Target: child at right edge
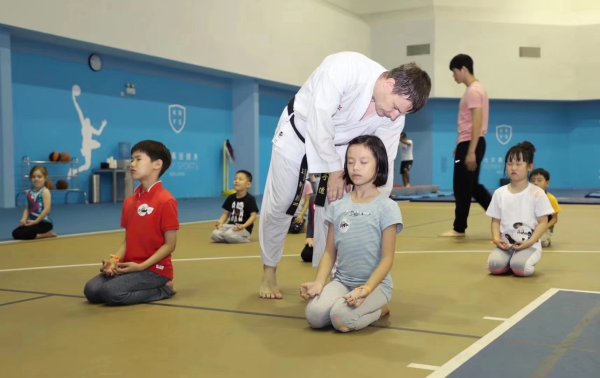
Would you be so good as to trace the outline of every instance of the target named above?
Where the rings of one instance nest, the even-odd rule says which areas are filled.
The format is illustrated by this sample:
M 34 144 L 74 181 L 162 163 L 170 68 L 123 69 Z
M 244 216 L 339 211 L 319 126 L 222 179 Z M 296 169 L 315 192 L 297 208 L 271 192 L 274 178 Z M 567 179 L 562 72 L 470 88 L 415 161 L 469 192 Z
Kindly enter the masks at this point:
M 510 183 L 497 189 L 494 193 L 486 214 L 492 218 L 491 226 L 492 242 L 496 247 L 490 254 L 488 260 L 488 268 L 491 274 L 504 274 L 510 271 L 517 276 L 530 276 L 534 274 L 536 264 L 540 261 L 542 253 L 542 247 L 539 240 L 547 228 L 548 216 L 554 212 L 549 200 L 542 189 L 530 183 L 528 178 L 533 166 L 535 147 L 530 142 L 522 142 L 510 148 L 505 156 L 506 172 L 510 179 Z
M 548 216 L 548 228 L 541 238 L 542 247 L 546 248 L 551 246 L 551 238 L 554 232 L 554 227 L 558 220 L 558 214 L 561 210 L 559 203 L 555 196 L 547 191 L 550 183 L 550 173 L 546 170 L 542 168 L 535 168 L 530 174 L 530 181 L 537 186 L 544 190 L 554 210 L 554 213 Z

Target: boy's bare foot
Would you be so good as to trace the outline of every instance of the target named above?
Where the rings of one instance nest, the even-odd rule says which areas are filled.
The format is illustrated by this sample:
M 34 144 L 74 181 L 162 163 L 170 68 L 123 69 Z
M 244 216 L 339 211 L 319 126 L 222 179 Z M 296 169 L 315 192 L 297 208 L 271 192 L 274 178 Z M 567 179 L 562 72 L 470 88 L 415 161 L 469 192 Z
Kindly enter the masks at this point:
M 389 315 L 390 313 L 390 309 L 388 305 L 386 303 L 381 309 L 380 319 Z
M 451 230 L 440 234 L 439 236 L 442 237 L 454 237 L 456 238 L 465 237 L 465 232 L 461 233 L 454 230 Z
M 267 299 L 282 299 L 283 296 L 279 289 L 277 284 L 276 273 L 276 267 L 263 266 L 263 279 L 259 290 L 259 294 L 260 298 Z
M 49 231 L 49 232 L 37 234 L 36 237 L 36 239 L 49 238 L 53 237 L 57 237 L 57 234 L 51 231 Z

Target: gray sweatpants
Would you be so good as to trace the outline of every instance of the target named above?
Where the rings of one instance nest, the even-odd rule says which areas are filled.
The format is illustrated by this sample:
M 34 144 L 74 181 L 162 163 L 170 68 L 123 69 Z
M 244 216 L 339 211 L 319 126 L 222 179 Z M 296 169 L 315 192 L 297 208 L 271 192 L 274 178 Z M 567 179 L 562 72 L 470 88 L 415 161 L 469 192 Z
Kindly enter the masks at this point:
M 238 231 L 234 230 L 235 226 L 234 224 L 225 224 L 222 229 L 212 231 L 211 240 L 218 243 L 229 243 L 233 244 L 238 243 L 245 243 L 250 242 L 250 233 L 245 229 Z
M 491 274 L 505 274 L 510 268 L 516 276 L 530 276 L 534 274 L 536 264 L 540 261 L 542 251 L 532 247 L 518 252 L 506 251 L 496 248 L 490 253 L 488 260 L 488 268 Z
M 104 303 L 108 305 L 129 305 L 156 301 L 172 297 L 174 293 L 172 289 L 166 285 L 169 279 L 148 270 L 138 272 L 134 272 L 111 277 L 100 274 L 86 283 L 84 290 L 84 294 L 90 303 Z
M 310 300 L 306 309 L 306 317 L 309 323 L 312 328 L 322 328 L 326 326 L 331 325 L 338 330 L 343 327 L 347 327 L 351 330 L 359 330 L 366 327 L 380 318 L 381 314 L 381 308 L 389 302 L 379 285 L 359 307 L 351 307 L 346 304 L 343 296 L 352 291 L 336 279 L 326 285 L 320 295 Z

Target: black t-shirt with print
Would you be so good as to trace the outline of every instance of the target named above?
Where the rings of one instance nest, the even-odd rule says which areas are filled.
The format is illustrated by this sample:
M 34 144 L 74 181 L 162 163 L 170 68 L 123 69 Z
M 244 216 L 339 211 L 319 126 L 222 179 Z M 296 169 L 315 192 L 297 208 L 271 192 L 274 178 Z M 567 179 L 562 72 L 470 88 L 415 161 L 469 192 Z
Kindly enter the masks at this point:
M 228 224 L 244 224 L 250 217 L 253 212 L 259 212 L 254 196 L 248 193 L 242 198 L 237 198 L 235 194 L 229 195 L 221 207 L 230 213 Z M 251 233 L 254 225 L 250 225 L 247 229 L 249 233 Z

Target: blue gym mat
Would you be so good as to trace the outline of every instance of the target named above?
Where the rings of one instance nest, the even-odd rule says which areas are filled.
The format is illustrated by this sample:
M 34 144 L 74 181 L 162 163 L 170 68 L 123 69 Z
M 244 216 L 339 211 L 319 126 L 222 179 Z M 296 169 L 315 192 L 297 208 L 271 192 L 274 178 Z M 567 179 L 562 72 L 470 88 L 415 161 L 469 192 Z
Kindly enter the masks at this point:
M 600 191 L 593 191 L 595 192 L 591 192 L 585 195 L 587 196 L 584 197 L 589 198 L 599 198 L 600 200 Z
M 565 291 L 560 290 L 502 334 L 449 374 L 450 378 L 484 377 L 489 378 L 530 377 L 564 378 L 568 377 L 593 378 L 600 376 L 600 293 Z
M 559 204 L 600 204 L 600 197 L 589 197 L 589 190 L 583 189 L 558 189 L 549 191 L 557 198 Z M 452 193 L 446 193 L 446 195 L 425 197 L 407 198 L 409 200 L 415 202 L 454 202 L 455 199 Z

